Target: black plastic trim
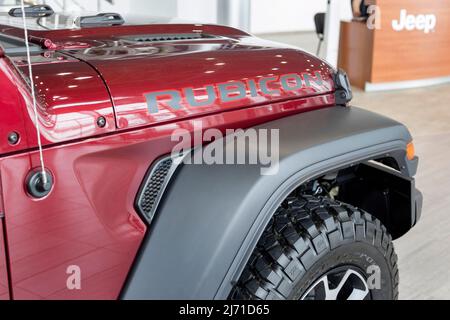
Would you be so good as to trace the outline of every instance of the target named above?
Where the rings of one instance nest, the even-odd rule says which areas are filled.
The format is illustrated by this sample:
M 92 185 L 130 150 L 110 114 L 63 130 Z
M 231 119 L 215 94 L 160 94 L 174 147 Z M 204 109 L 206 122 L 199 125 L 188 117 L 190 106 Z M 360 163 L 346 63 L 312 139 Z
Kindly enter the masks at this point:
M 261 176 L 259 166 L 231 165 L 182 165 L 168 187 L 121 295 L 122 299 L 226 299 L 230 291 L 269 220 L 284 198 L 295 188 L 314 177 L 329 171 L 352 166 L 368 160 L 386 157 L 394 157 L 401 167 L 403 176 L 410 176 L 406 162 L 406 146 L 412 139 L 406 127 L 395 121 L 365 110 L 353 108 L 329 108 L 288 117 L 255 127 L 257 129 L 280 129 L 280 171 L 274 176 Z M 219 140 L 212 143 L 224 143 Z
M 340 69 L 334 74 L 333 78 L 335 86 L 335 101 L 336 105 L 341 106 L 347 106 L 349 102 L 350 103 L 353 98 L 352 88 L 351 87 L 349 79 L 346 73 L 346 72 L 341 69 Z
M 27 17 L 37 17 L 35 18 L 44 17 L 48 17 L 54 14 L 54 10 L 48 5 L 42 4 L 38 5 L 36 5 L 28 6 L 24 8 L 26 18 Z M 12 17 L 19 17 L 19 18 L 23 16 L 22 8 L 20 7 L 16 7 L 18 8 L 13 8 L 9 10 L 8 14 Z

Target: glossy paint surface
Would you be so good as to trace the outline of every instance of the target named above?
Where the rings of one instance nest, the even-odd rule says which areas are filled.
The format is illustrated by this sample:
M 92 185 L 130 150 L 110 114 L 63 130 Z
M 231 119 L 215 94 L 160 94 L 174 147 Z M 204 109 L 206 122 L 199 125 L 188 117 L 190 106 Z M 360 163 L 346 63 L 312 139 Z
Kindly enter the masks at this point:
M 0 180 L 0 300 L 9 300 L 10 298 L 9 286 L 7 257 L 6 246 L 5 248 L 6 240 L 4 230 L 5 228 L 3 200 L 2 195 L 3 194 Z
M 78 139 L 111 132 L 115 130 L 114 112 L 112 107 L 110 98 L 101 78 L 90 66 L 73 58 L 69 58 L 53 52 L 32 57 L 33 72 L 42 140 L 45 145 Z M 27 142 L 29 147 L 37 146 L 36 131 L 34 124 L 34 114 L 31 96 L 25 82 L 29 82 L 28 73 L 28 66 L 25 57 L 14 57 L 9 60 L 18 70 L 4 70 L 10 74 L 10 78 L 4 81 L 5 87 L 11 87 L 10 95 L 0 98 L 4 101 L 4 105 L 9 107 L 11 112 L 4 113 L 0 116 L 5 118 L 1 123 L 8 123 L 12 126 L 3 130 L 12 130 L 20 122 L 16 118 L 20 116 L 26 120 L 22 121 L 29 138 Z M 102 116 L 106 119 L 106 127 L 100 128 L 97 124 L 97 119 Z M 13 148 L 3 145 L 5 149 L 11 151 L 22 148 L 19 144 Z M 7 63 L 5 58 L 3 64 Z M 22 108 L 16 106 L 21 104 Z
M 0 219 L 0 300 L 8 300 L 10 299 L 8 283 L 8 276 L 7 267 L 6 256 L 4 239 L 3 228 L 3 219 Z
M 0 99 L 0 105 L 1 109 L 0 116 L 0 154 L 23 150 L 29 148 L 25 120 L 26 118 L 24 113 L 26 109 L 24 101 L 21 92 L 21 82 L 16 80 L 20 77 L 13 69 L 14 68 L 10 62 L 6 59 L 0 57 L 0 86 L 1 90 Z M 15 145 L 11 145 L 8 141 L 8 135 L 12 132 L 16 132 L 20 138 L 19 142 Z
M 160 43 L 144 43 L 127 41 L 119 39 L 104 41 L 87 50 L 70 50 L 74 56 L 93 65 L 103 77 L 111 93 L 116 114 L 118 128 L 124 129 L 182 119 L 206 114 L 226 111 L 289 99 L 330 93 L 334 89 L 331 77 L 332 70 L 324 63 L 306 53 L 291 49 L 279 49 L 271 47 L 262 41 L 260 43 L 252 38 L 244 38 L 234 39 L 229 38 L 214 40 L 200 40 Z M 280 85 L 280 77 L 284 75 L 305 73 L 312 76 L 318 71 L 323 77 L 323 84 L 311 82 L 311 86 L 288 91 L 282 89 Z M 171 97 L 162 96 L 159 102 L 159 109 L 157 113 L 149 113 L 145 95 L 153 92 L 170 91 L 175 90 L 181 94 L 181 108 L 177 110 L 167 105 Z M 231 84 L 231 91 L 237 82 L 246 86 L 246 96 L 225 103 L 219 99 L 221 94 L 216 87 L 222 84 Z M 184 89 L 189 89 L 193 91 L 197 101 L 207 105 L 191 107 L 187 102 Z M 215 86 L 215 95 L 208 94 L 206 86 Z M 261 81 L 266 81 L 266 91 L 270 90 L 270 94 L 262 92 Z M 250 93 L 251 81 L 255 87 L 256 95 Z M 208 103 L 210 96 L 215 99 Z M 290 86 L 296 86 L 295 82 Z
M 174 129 L 184 128 L 193 131 L 194 119 L 174 123 L 48 149 L 44 153 L 47 167 L 55 177 L 55 188 L 47 198 L 37 201 L 27 195 L 23 183 L 28 172 L 38 165 L 38 154 L 34 153 L 8 157 L 1 160 L 2 180 L 4 188 L 6 223 L 8 230 L 14 299 L 117 299 L 145 232 L 146 228 L 136 213 L 133 205 L 138 189 L 147 170 L 155 159 L 170 152 L 175 143 L 169 139 Z M 196 119 L 205 129 L 213 127 L 223 130 L 227 128 L 241 128 L 274 119 L 274 113 L 279 117 L 303 111 L 315 109 L 315 105 L 327 106 L 333 102 L 332 96 L 323 96 L 241 110 Z M 72 265 L 81 267 L 82 290 L 68 290 L 66 286 L 68 275 L 65 270 Z
M 245 128 L 293 114 L 333 106 L 335 102 L 330 68 L 319 60 L 299 50 L 278 48 L 232 28 L 196 25 L 156 25 L 41 32 L 32 32 L 33 36 L 47 38 L 68 50 L 46 51 L 32 60 L 38 102 L 38 115 L 42 130 L 45 163 L 55 180 L 52 192 L 43 200 L 32 199 L 26 192 L 25 183 L 28 173 L 39 166 L 36 131 L 27 78 L 27 63 L 23 57 L 0 58 L 0 86 L 8 91 L 0 97 L 0 107 L 8 112 L 1 113 L 0 165 L 11 272 L 14 299 L 117 299 L 147 229 L 134 208 L 136 195 L 148 169 L 155 159 L 169 153 L 177 142 L 171 141 L 171 132 L 181 128 L 194 131 L 194 123 L 201 123 L 204 128 L 232 129 Z M 206 85 L 273 77 L 291 73 L 313 73 L 317 71 L 323 75 L 323 83 L 288 92 L 279 90 L 277 94 L 250 96 L 228 104 L 214 103 L 197 109 L 185 105 L 179 110 L 171 110 L 161 102 L 161 112 L 151 115 L 147 109 L 145 94 L 156 90 L 200 88 Z M 117 39 L 124 35 L 187 32 L 219 33 L 229 38 L 181 42 L 139 43 Z M 81 290 L 71 290 L 67 285 L 73 265 L 81 270 Z M 20 131 L 22 139 L 18 145 L 9 146 L 5 135 L 12 130 Z M 20 35 L 20 29 L 0 26 L 4 33 Z M 104 116 L 107 121 L 105 128 L 99 127 L 96 122 L 99 116 Z M 90 48 L 73 48 L 74 41 L 86 43 Z
M 128 186 L 133 179 L 140 179 L 134 174 L 139 164 L 125 160 L 119 156 L 109 156 L 116 151 L 105 152 L 107 145 L 97 149 L 91 145 L 60 148 L 46 152 L 47 166 L 55 176 L 55 187 L 51 194 L 45 199 L 37 201 L 28 196 L 23 185 L 25 178 L 31 167 L 28 154 L 2 160 L 4 190 L 6 219 L 6 223 L 9 236 L 8 245 L 10 252 L 14 299 L 115 299 L 118 295 L 146 229 L 131 207 L 132 201 L 120 188 Z M 80 269 L 81 290 L 70 290 L 67 284 L 72 266 Z M 128 163 L 118 171 L 121 162 Z M 103 157 L 107 158 L 99 166 L 98 162 Z M 104 180 L 106 175 L 113 180 Z M 99 151 L 90 153 L 85 150 Z
M 116 129 L 127 129 L 170 122 L 290 99 L 328 94 L 334 91 L 331 75 L 334 71 L 322 61 L 298 49 L 283 48 L 276 44 L 252 37 L 233 28 L 196 25 L 166 25 L 167 32 L 178 34 L 189 32 L 207 34 L 213 38 L 177 41 L 145 42 L 130 40 L 136 38 L 138 32 L 147 32 L 143 35 L 163 33 L 161 25 L 148 26 L 129 26 L 117 29 L 111 28 L 95 28 L 98 32 L 94 41 L 92 29 L 80 30 L 33 31 L 31 36 L 34 40 L 45 34 L 45 38 L 69 49 L 66 50 L 48 50 L 32 57 L 33 72 L 38 102 L 38 116 L 42 130 L 42 139 L 45 145 L 90 137 L 112 132 Z M 25 126 L 29 140 L 23 148 L 37 146 L 33 132 L 34 124 L 28 120 L 33 118 L 31 99 L 25 83 L 28 75 L 26 58 L 22 56 L 11 58 L 11 62 L 17 69 L 8 85 L 18 87 L 20 103 L 26 105 Z M 207 99 L 205 87 L 217 85 L 239 82 L 246 86 L 246 96 L 225 103 L 219 99 L 220 93 L 215 89 L 216 99 L 204 106 L 194 107 L 188 105 L 183 89 L 192 89 L 196 100 L 201 102 Z M 149 92 L 178 90 L 182 97 L 182 107 L 178 110 L 169 107 L 165 96 L 159 102 L 159 110 L 156 114 L 149 113 L 146 96 Z M 287 91 L 280 87 L 280 80 L 283 75 L 307 75 L 313 77 L 319 72 L 323 81 Z M 101 116 L 105 117 L 108 123 L 101 129 L 97 124 L 97 119 Z M 73 50 L 74 38 L 88 47 Z M 9 27 L 5 32 L 20 35 L 21 30 Z M 9 148 L 6 144 L 5 149 L 13 151 L 21 147 Z M 110 29 L 116 32 L 106 34 L 104 29 Z M 254 86 L 254 94 L 250 93 L 252 81 Z M 296 83 L 291 81 L 289 85 L 295 87 Z M 60 40 L 65 35 L 66 42 Z M 264 80 L 266 91 L 262 88 Z

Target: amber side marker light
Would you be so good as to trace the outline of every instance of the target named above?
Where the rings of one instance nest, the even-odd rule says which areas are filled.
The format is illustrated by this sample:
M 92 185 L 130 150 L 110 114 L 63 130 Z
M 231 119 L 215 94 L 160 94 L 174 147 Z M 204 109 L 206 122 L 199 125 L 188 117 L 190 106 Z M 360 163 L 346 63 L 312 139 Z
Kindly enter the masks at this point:
M 413 142 L 410 142 L 407 146 L 406 151 L 407 155 L 407 159 L 409 160 L 413 160 L 415 157 L 415 148 Z

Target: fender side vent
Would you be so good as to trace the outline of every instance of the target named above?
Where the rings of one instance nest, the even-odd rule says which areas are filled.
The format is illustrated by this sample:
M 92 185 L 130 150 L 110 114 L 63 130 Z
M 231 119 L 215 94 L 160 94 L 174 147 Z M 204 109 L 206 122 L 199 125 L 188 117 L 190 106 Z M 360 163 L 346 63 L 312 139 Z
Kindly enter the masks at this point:
M 152 221 L 159 203 L 168 184 L 179 163 L 178 159 L 174 159 L 171 157 L 166 157 L 159 160 L 151 166 L 151 167 L 138 194 L 136 203 L 137 211 L 144 216 L 149 223 Z
M 189 33 L 187 34 L 158 34 L 142 35 L 136 36 L 122 37 L 122 39 L 130 41 L 141 42 L 169 42 L 178 41 L 193 40 L 212 39 L 217 37 L 205 34 L 197 33 Z

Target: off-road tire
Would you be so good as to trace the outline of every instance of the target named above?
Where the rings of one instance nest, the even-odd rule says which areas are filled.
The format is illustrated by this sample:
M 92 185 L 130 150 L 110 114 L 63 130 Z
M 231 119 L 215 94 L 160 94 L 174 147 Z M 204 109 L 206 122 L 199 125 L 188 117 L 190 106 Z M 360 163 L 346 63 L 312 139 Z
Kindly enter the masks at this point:
M 235 285 L 229 297 L 234 300 L 258 299 L 262 300 L 279 299 L 297 300 L 302 298 L 309 288 L 324 274 L 329 270 L 344 265 L 354 266 L 365 272 L 370 265 L 379 266 L 381 283 L 380 289 L 370 288 L 370 299 L 390 300 L 398 298 L 398 289 L 399 279 L 396 255 L 391 237 L 380 221 L 369 214 L 350 205 L 322 197 L 316 197 L 305 195 L 295 195 L 287 198 L 274 215 L 251 256 L 239 280 Z M 366 274 L 368 280 L 371 274 Z

